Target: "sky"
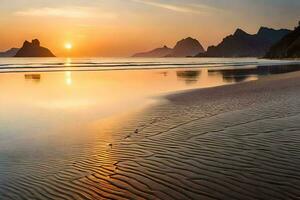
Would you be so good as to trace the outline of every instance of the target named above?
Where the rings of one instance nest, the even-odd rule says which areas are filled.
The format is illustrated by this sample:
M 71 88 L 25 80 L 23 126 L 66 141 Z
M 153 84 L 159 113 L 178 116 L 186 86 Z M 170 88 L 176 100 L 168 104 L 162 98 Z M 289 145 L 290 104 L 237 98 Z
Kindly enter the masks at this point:
M 24 41 L 38 38 L 43 46 L 47 47 L 58 56 L 129 56 L 137 52 L 145 51 L 165 45 L 173 47 L 178 40 L 188 37 L 197 38 L 205 48 L 209 46 L 218 44 L 224 37 L 233 33 L 236 28 L 241 28 L 247 32 L 255 34 L 261 25 L 273 28 L 286 28 L 293 29 L 300 19 L 300 0 L 173 0 L 0 0 L 0 51 L 6 50 L 12 47 L 20 47 Z M 73 47 L 70 51 L 64 47 L 66 43 L 71 43 Z

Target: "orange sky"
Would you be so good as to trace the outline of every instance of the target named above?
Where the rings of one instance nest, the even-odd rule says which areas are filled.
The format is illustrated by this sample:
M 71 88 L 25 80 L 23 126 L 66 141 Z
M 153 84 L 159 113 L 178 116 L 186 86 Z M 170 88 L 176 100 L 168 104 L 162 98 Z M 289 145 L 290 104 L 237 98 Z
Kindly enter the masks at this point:
M 174 0 L 111 0 L 107 1 L 99 0 L 27 0 L 0 0 L 0 51 L 15 47 L 20 47 L 25 39 L 30 40 L 34 38 L 40 39 L 42 45 L 48 47 L 58 56 L 129 56 L 136 52 L 147 50 L 165 45 L 173 47 L 178 40 L 190 36 L 197 39 L 206 47 L 220 42 L 224 36 L 233 33 L 237 27 L 254 34 L 261 25 L 276 28 L 293 28 L 299 18 L 297 14 L 300 7 L 300 0 L 267 0 L 263 1 L 253 0 L 188 0 L 184 1 Z M 71 42 L 74 47 L 69 53 L 64 47 L 65 42 Z

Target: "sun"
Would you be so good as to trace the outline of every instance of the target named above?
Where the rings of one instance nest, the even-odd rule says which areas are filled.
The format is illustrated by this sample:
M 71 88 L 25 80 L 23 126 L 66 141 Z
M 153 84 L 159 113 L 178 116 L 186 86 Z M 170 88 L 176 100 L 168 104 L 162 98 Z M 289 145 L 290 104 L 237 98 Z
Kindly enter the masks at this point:
M 64 48 L 65 46 L 65 49 L 69 50 L 73 48 L 73 47 L 72 43 L 65 43 Z

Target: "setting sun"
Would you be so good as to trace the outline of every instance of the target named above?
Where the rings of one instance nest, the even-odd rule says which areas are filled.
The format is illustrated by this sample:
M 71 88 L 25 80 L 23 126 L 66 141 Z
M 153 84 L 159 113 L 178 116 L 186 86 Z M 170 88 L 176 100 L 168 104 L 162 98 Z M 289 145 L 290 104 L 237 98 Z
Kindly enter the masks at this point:
M 66 43 L 65 45 L 65 49 L 68 49 L 69 50 L 73 48 L 73 45 L 70 43 Z

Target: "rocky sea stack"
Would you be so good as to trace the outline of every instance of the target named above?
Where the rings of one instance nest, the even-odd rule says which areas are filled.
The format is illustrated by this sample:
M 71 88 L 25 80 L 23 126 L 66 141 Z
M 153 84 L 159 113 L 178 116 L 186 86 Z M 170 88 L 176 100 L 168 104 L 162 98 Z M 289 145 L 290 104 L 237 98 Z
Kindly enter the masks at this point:
M 167 55 L 167 57 L 189 57 L 194 56 L 205 51 L 203 47 L 198 40 L 189 37 L 184 39 L 183 39 L 178 42 L 177 43 L 174 48 L 171 54 Z
M 23 44 L 22 48 L 16 53 L 15 57 L 55 57 L 55 55 L 48 49 L 44 47 L 40 46 L 40 41 L 37 39 L 35 39 L 31 42 L 25 41 Z

